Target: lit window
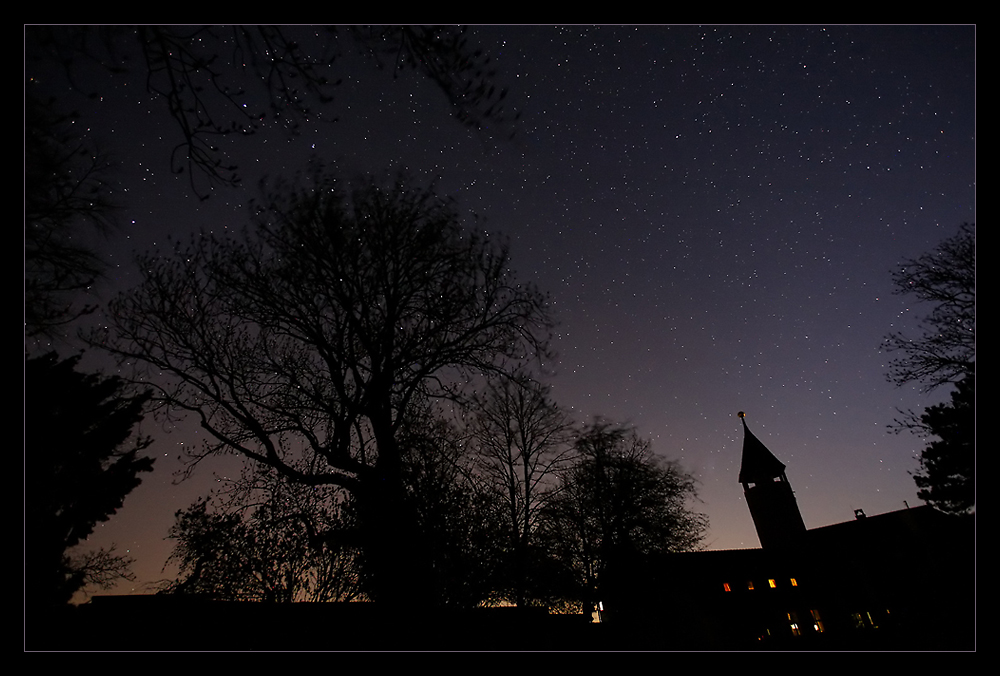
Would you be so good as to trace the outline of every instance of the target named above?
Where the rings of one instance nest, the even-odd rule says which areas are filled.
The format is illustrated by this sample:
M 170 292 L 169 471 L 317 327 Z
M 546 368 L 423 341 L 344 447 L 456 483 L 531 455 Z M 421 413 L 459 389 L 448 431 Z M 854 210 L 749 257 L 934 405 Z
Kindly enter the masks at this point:
M 797 636 L 801 636 L 801 631 L 800 627 L 798 623 L 797 613 L 793 612 L 786 613 L 790 624 L 791 634 Z
M 790 580 L 791 586 L 796 587 L 797 585 L 797 581 L 795 578 L 791 578 Z
M 729 583 L 723 583 L 724 591 L 729 592 L 731 591 L 731 588 Z
M 776 582 L 774 579 L 769 579 L 768 581 L 770 589 L 771 588 L 776 588 Z
M 754 588 L 753 583 L 754 582 L 750 581 L 748 583 L 748 590 L 753 590 Z
M 823 624 L 818 610 L 814 609 L 810 611 L 813 621 L 813 626 L 815 631 L 819 632 L 823 632 L 824 630 Z

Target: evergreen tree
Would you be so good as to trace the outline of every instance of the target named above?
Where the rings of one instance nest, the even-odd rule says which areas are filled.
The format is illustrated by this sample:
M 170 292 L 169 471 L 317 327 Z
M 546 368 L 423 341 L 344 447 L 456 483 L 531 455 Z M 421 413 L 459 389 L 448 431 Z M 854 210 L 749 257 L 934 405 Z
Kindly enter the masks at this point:
M 121 379 L 77 372 L 78 356 L 61 360 L 54 352 L 25 361 L 25 459 L 25 585 L 27 605 L 38 608 L 68 603 L 75 592 L 91 583 L 106 587 L 128 574 L 129 560 L 104 550 L 73 558 L 69 550 L 86 540 L 99 522 L 106 521 L 120 509 L 126 496 L 142 482 L 138 474 L 152 470 L 153 459 L 139 454 L 150 444 L 149 438 L 133 437 L 133 428 L 141 419 L 149 393 L 128 394 Z
M 943 511 L 960 514 L 975 508 L 975 377 L 973 373 L 958 383 L 956 389 L 951 395 L 951 402 L 929 407 L 920 418 L 929 435 L 937 436 L 937 440 L 930 442 L 920 455 L 920 471 L 913 476 L 919 489 L 917 496 Z

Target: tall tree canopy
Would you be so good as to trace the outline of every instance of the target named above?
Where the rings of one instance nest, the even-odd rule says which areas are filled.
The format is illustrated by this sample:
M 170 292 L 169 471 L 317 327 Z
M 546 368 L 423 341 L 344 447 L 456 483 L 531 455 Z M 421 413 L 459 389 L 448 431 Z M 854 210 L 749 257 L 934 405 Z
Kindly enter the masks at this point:
M 406 508 L 402 432 L 411 417 L 423 411 L 428 400 L 451 396 L 468 380 L 507 372 L 546 352 L 551 324 L 545 295 L 514 278 L 506 246 L 499 239 L 464 228 L 455 206 L 426 189 L 397 184 L 387 189 L 369 181 L 349 191 L 322 173 L 303 189 L 283 184 L 260 205 L 252 228 L 242 240 L 203 235 L 169 255 L 150 254 L 141 261 L 144 279 L 137 288 L 112 302 L 108 332 L 93 336 L 95 342 L 140 368 L 166 404 L 195 414 L 212 437 L 202 453 L 235 453 L 275 469 L 284 479 L 311 485 L 336 485 L 350 492 L 357 503 L 369 573 L 379 583 L 369 593 L 389 598 L 406 596 L 419 567 L 399 550 L 411 546 L 416 516 Z
M 152 471 L 153 460 L 140 454 L 150 444 L 147 438 L 133 436 L 133 428 L 141 419 L 148 394 L 130 395 L 121 379 L 82 374 L 75 369 L 80 357 L 61 360 L 53 353 L 25 360 L 25 578 L 26 599 L 33 608 L 64 604 L 87 583 L 105 585 L 127 575 L 128 561 L 105 550 L 72 559 L 70 550 L 91 535 L 96 524 L 107 520 L 121 507 L 127 494 L 140 484 L 140 473 Z

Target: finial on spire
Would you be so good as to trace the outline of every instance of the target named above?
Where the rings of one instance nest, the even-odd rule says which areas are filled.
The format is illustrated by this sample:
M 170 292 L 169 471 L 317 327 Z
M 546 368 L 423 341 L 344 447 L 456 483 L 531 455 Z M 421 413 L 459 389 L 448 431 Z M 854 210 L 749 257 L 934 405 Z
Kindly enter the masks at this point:
M 738 412 L 738 416 L 740 419 L 744 419 L 745 417 L 745 412 L 741 411 Z

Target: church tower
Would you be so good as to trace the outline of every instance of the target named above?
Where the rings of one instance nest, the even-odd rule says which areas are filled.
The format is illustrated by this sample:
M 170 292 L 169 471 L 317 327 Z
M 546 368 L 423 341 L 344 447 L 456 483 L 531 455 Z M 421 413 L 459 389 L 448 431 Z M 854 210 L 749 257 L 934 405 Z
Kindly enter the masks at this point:
M 785 474 L 785 466 L 748 429 L 745 420 L 745 415 L 741 410 L 739 417 L 743 423 L 744 435 L 742 462 L 739 477 L 758 535 L 762 548 L 780 548 L 796 544 L 806 529 L 790 485 Z

